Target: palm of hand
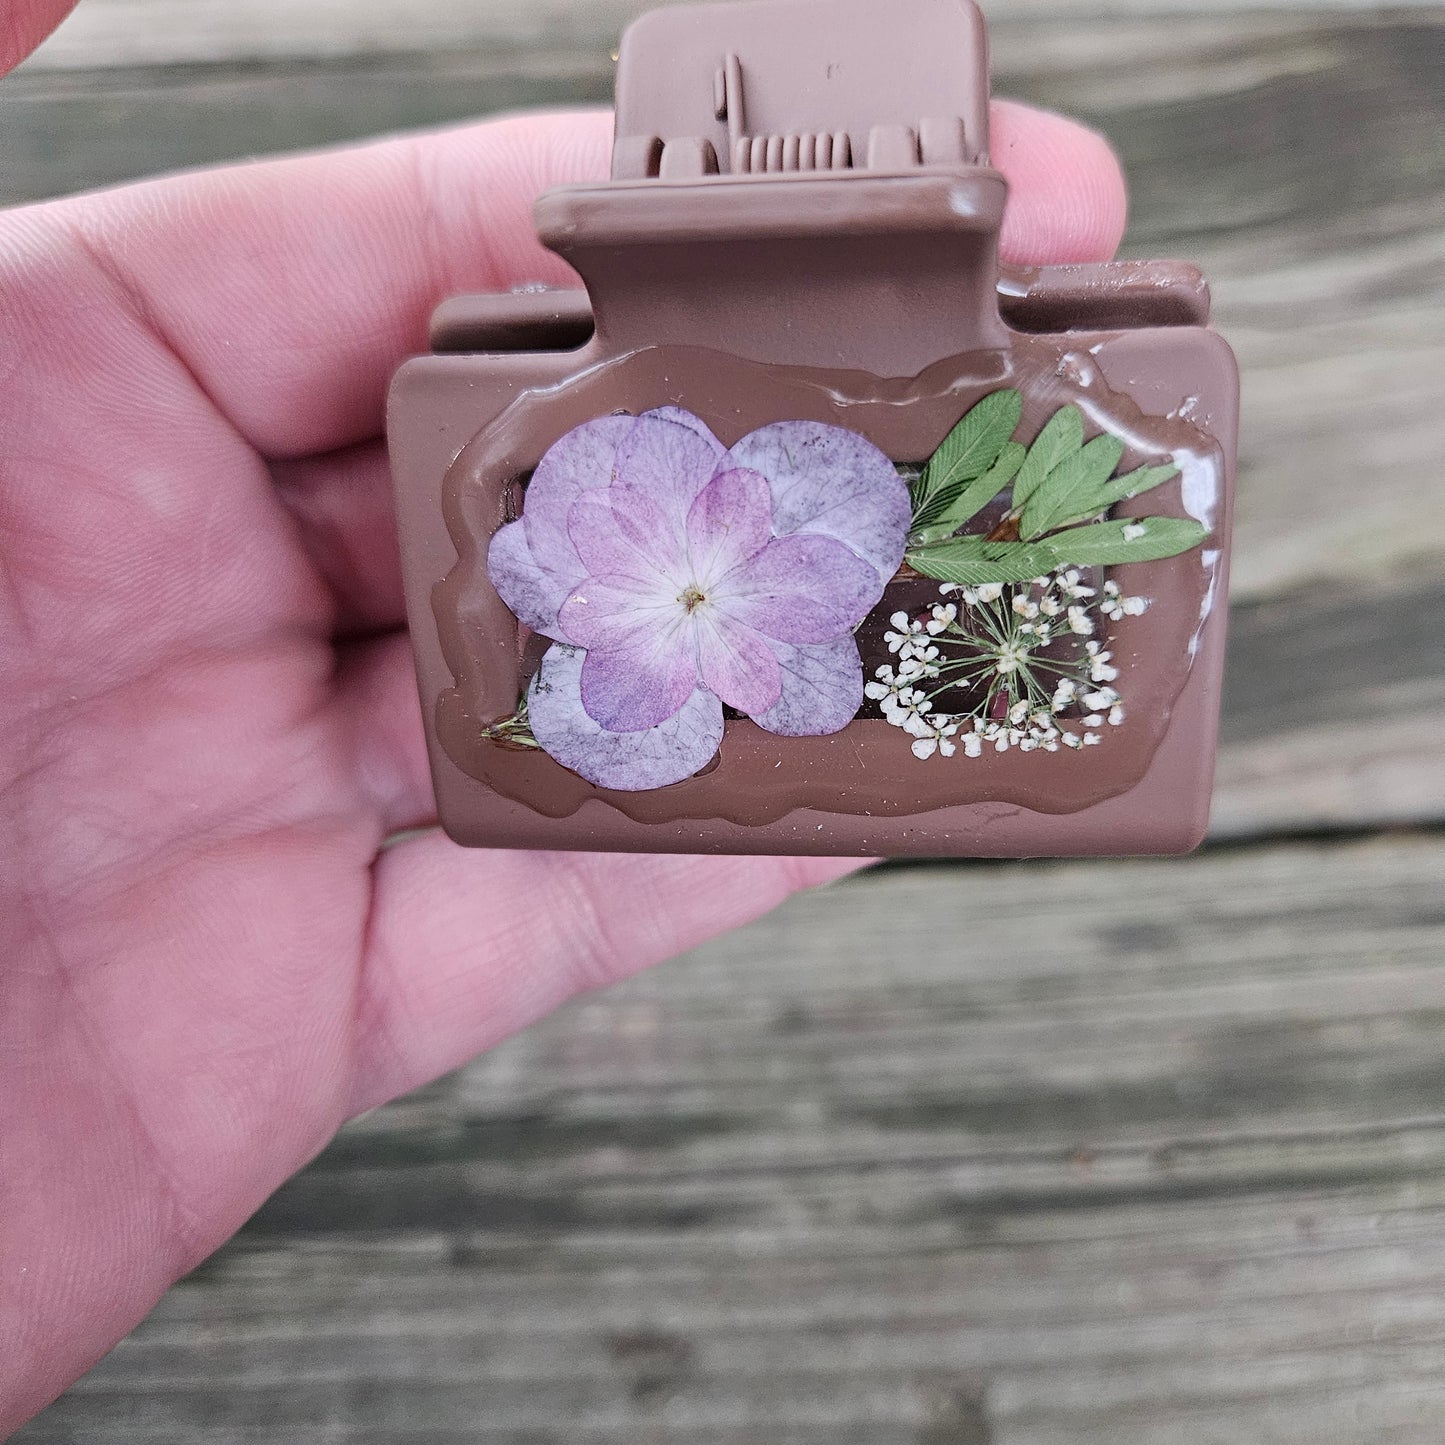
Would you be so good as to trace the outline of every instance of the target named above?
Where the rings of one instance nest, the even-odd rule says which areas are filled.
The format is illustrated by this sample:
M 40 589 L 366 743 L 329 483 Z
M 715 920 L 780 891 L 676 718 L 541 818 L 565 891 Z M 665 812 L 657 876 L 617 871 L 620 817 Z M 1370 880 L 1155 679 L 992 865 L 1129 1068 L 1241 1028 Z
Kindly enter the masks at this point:
M 463 853 L 433 834 L 382 849 L 387 834 L 428 820 L 431 800 L 402 616 L 379 422 L 384 382 L 438 295 L 556 273 L 530 242 L 529 197 L 544 183 L 602 166 L 607 124 L 597 116 L 442 138 L 191 179 L 0 218 L 0 379 L 0 1069 L 0 1436 L 40 1406 L 134 1323 L 174 1279 L 217 1246 L 350 1115 L 460 1062 L 568 997 L 760 913 L 796 887 L 843 871 L 828 863 Z M 485 226 L 467 202 L 489 200 Z

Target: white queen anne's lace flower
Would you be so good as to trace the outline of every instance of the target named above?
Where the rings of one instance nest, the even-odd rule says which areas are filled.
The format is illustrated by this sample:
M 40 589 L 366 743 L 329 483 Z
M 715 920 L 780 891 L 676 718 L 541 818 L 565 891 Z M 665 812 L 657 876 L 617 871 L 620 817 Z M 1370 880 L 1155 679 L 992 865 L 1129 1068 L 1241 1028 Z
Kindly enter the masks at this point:
M 889 722 L 908 734 L 915 757 L 981 757 L 988 748 L 999 754 L 1080 751 L 1103 744 L 1105 727 L 1123 725 L 1126 714 L 1119 691 L 1112 685 L 1120 675 L 1109 646 L 1097 636 L 1100 616 L 1114 623 L 1144 613 L 1148 600 L 1126 596 L 1111 578 L 1092 588 L 1078 569 L 1068 568 L 1025 584 L 943 585 L 940 590 L 949 599 L 914 615 L 894 613 L 884 640 L 899 661 L 879 668 L 864 690 Z M 972 712 L 948 712 L 947 698 L 974 697 Z
M 946 757 L 954 756 L 956 745 L 953 740 L 959 729 L 960 723 L 937 716 L 929 721 L 928 731 L 916 736 L 911 746 L 912 753 L 921 759 L 932 756 L 935 751 Z
M 885 632 L 884 640 L 890 652 L 906 658 L 913 656 L 914 650 L 920 639 L 925 639 L 927 635 L 923 621 L 912 619 L 905 611 L 898 611 L 891 615 L 890 621 L 892 630 Z
M 1100 604 L 1100 610 L 1110 621 L 1119 622 L 1126 616 L 1133 617 L 1141 616 L 1148 608 L 1150 600 L 1140 597 L 1124 596 L 1118 584 L 1111 579 L 1104 582 Z
M 1104 648 L 1097 642 L 1091 641 L 1086 644 L 1090 680 L 1097 683 L 1114 681 L 1118 676 L 1118 670 L 1111 665 L 1112 653 Z

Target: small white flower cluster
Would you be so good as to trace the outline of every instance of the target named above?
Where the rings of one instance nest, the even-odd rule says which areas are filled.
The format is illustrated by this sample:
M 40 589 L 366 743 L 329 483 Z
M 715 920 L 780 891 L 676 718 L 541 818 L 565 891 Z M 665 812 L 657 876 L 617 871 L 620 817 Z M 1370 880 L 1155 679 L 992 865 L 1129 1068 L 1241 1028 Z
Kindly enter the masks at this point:
M 980 757 L 986 745 L 998 752 L 1080 750 L 1102 742 L 1101 727 L 1122 725 L 1126 715 L 1120 693 L 1111 685 L 1119 675 L 1110 651 L 1095 637 L 1095 610 L 1113 621 L 1145 612 L 1148 600 L 1123 596 L 1116 582 L 1105 581 L 1101 593 L 1085 585 L 1077 569 L 1066 569 L 1013 588 L 991 583 L 974 588 L 945 583 L 940 591 L 960 599 L 934 605 L 922 616 L 894 613 L 884 640 L 898 664 L 881 666 L 864 692 L 878 703 L 884 718 L 910 735 L 915 756 L 952 755 L 961 747 L 966 757 Z M 983 691 L 985 700 L 969 715 L 934 711 L 935 698 L 960 687 Z M 1043 656 L 1043 649 L 1069 635 L 1086 639 L 1083 653 L 1060 658 Z
M 1136 597 L 1124 597 L 1117 583 L 1108 579 L 1103 585 L 1103 595 L 1100 602 L 1100 609 L 1109 620 L 1118 622 L 1125 616 L 1136 617 L 1142 615 L 1150 605 L 1148 599 Z

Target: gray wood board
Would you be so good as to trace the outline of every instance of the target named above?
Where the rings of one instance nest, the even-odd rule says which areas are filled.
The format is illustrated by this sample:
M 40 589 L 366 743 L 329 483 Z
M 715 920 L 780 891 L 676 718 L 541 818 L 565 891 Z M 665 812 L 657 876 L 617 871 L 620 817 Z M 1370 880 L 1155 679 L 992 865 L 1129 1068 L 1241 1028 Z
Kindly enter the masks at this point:
M 286 1442 L 578 1445 L 1439 1445 L 1445 1421 L 1445 836 L 1219 849 L 1190 860 L 890 869 L 794 902 L 760 924 L 558 1015 L 434 1087 L 356 1122 L 97 1370 L 18 1438 L 22 1445 Z
M 303 5 L 291 0 L 86 0 L 28 63 L 28 69 L 68 69 L 307 57 L 312 58 L 467 49 L 589 47 L 605 53 L 628 22 L 654 5 L 653 0 L 309 0 Z M 1124 17 L 1172 20 L 1199 10 L 1198 0 L 1031 0 L 985 0 L 984 10 L 994 24 L 1026 18 L 1071 28 L 1097 20 Z M 1371 0 L 1234 0 L 1217 9 L 1248 22 L 1259 13 L 1301 9 L 1372 13 L 1383 7 Z

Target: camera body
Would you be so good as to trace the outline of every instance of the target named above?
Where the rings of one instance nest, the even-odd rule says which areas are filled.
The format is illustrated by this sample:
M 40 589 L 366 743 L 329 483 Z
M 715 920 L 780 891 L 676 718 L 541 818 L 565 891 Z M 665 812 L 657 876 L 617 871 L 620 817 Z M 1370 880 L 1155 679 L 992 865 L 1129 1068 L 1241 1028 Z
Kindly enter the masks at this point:
M 559 849 L 858 855 L 995 856 L 1170 853 L 1195 847 L 1207 827 L 1221 682 L 1238 399 L 1235 357 L 1208 324 L 1209 292 L 1195 268 L 1171 261 L 1001 269 L 997 253 L 1006 182 L 988 163 L 987 40 L 971 0 L 747 0 L 653 11 L 631 27 L 621 50 L 613 179 L 545 193 L 535 208 L 540 238 L 574 267 L 587 288 L 451 298 L 433 316 L 431 354 L 407 361 L 394 380 L 388 421 L 411 628 L 441 825 L 461 844 Z M 582 668 L 581 706 L 610 717 L 587 693 L 588 633 L 566 630 L 588 588 L 573 577 L 543 636 L 509 607 L 496 536 L 526 520 L 529 493 L 574 436 L 622 434 L 626 417 L 691 428 L 775 504 L 773 540 L 793 536 L 787 556 L 836 559 L 839 544 L 867 553 L 856 508 L 834 525 L 822 492 L 800 524 L 786 446 L 771 470 L 749 438 L 791 434 L 889 459 L 912 507 L 867 613 L 822 647 L 764 636 L 781 661 L 811 651 L 839 660 L 824 687 L 840 697 L 857 667 L 864 691 L 852 720 L 811 734 L 708 690 L 705 657 L 698 696 L 722 719 L 715 753 L 698 769 L 659 786 L 607 785 L 630 771 L 590 773 L 539 727 L 551 702 L 547 669 Z M 696 739 L 677 741 L 683 711 L 654 729 L 601 729 L 612 759 L 665 741 L 697 761 Z M 575 510 L 568 525 L 586 571 L 591 537 Z M 834 582 L 789 578 L 805 605 Z M 629 482 L 619 461 L 610 476 L 566 485 L 612 487 Z M 897 508 L 884 478 L 869 518 Z M 703 593 L 684 587 L 676 597 L 690 621 Z M 829 473 L 836 496 L 852 495 L 853 474 Z

